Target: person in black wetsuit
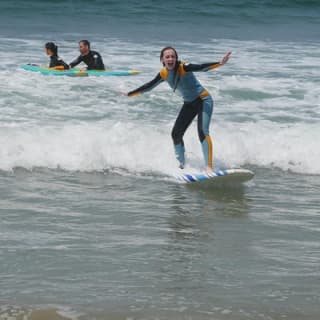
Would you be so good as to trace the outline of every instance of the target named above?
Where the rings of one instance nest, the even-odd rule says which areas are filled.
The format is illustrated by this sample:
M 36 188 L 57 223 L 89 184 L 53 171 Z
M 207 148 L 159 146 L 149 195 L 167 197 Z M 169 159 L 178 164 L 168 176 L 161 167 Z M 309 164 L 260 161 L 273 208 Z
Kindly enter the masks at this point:
M 87 69 L 90 70 L 105 70 L 105 68 L 101 55 L 97 52 L 90 49 L 90 42 L 87 40 L 83 40 L 79 41 L 79 46 L 80 56 L 73 61 L 69 64 L 70 68 L 74 67 L 82 62 L 83 62 L 87 65 Z
M 69 65 L 62 60 L 58 55 L 58 46 L 54 44 L 56 43 L 51 42 L 47 42 L 45 45 L 45 49 L 46 53 L 50 58 L 49 68 L 62 67 L 64 68 L 62 69 L 69 69 Z

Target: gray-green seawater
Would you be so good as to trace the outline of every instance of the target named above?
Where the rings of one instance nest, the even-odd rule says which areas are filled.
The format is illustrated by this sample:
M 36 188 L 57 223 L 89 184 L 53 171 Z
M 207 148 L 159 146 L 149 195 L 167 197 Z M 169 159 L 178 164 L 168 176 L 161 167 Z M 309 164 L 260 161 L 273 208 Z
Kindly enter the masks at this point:
M 255 180 L 245 187 L 212 189 L 193 188 L 166 181 L 156 181 L 147 177 L 136 178 L 109 173 L 81 173 L 39 169 L 31 172 L 23 169 L 1 174 L 1 295 L 2 305 L 29 307 L 22 313 L 26 315 L 32 310 L 43 309 L 48 313 L 53 307 L 66 316 L 87 319 L 247 319 L 317 319 L 319 315 L 319 208 L 318 196 L 320 188 L 319 178 L 285 173 L 278 170 L 253 168 L 256 172 Z

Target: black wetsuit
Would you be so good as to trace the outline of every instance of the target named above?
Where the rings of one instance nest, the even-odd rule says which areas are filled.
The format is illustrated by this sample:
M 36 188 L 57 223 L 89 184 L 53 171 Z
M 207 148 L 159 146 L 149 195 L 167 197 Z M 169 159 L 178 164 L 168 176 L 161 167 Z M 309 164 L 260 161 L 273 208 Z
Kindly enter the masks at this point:
M 70 64 L 71 69 L 72 68 L 81 63 L 82 62 L 83 62 L 87 65 L 87 69 L 90 70 L 105 70 L 105 67 L 101 56 L 98 52 L 90 50 L 88 54 L 86 55 L 81 55 L 73 61 Z
M 50 55 L 50 61 L 49 68 L 53 68 L 59 66 L 63 66 L 65 70 L 66 69 L 69 69 L 69 65 L 63 61 L 60 57 L 56 55 L 52 55 L 51 57 Z

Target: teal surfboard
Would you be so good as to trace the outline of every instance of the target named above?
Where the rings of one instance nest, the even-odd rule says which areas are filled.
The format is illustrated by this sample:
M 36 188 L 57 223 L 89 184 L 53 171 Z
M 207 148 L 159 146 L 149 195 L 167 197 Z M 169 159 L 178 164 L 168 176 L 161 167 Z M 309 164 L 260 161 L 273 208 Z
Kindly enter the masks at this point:
M 50 68 L 33 64 L 24 64 L 26 65 L 21 65 L 21 68 L 28 71 L 34 72 L 38 72 L 45 75 L 64 76 L 128 76 L 135 75 L 139 74 L 139 71 L 135 70 L 89 70 L 77 68 L 74 68 L 67 70 L 57 68 Z

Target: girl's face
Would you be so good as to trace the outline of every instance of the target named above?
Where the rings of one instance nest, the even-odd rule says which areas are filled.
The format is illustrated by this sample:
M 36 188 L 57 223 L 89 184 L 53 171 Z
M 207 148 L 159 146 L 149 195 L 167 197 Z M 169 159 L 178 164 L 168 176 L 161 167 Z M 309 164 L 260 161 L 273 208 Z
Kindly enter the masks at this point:
M 50 49 L 44 48 L 45 52 L 48 56 L 52 56 L 53 54 L 53 53 Z
M 163 54 L 161 61 L 165 66 L 168 70 L 172 70 L 175 68 L 177 59 L 176 55 L 174 50 L 170 49 L 168 49 L 164 51 Z

